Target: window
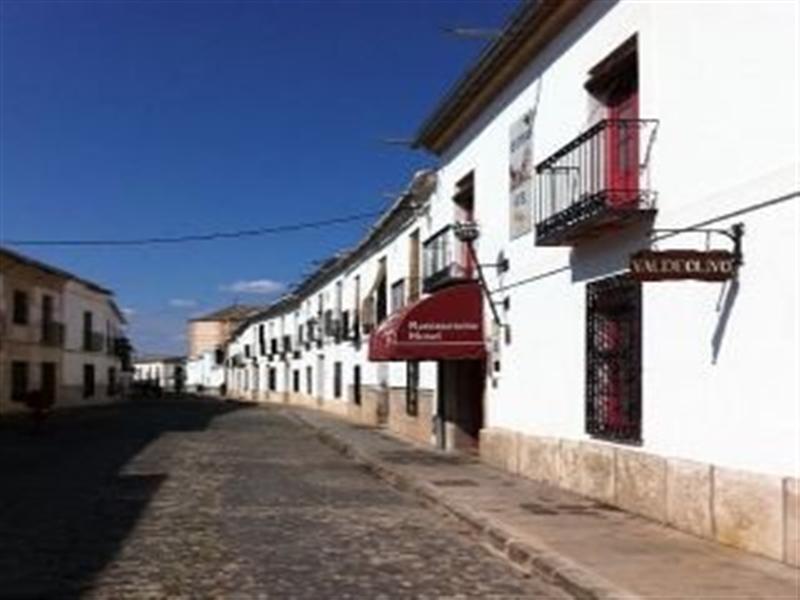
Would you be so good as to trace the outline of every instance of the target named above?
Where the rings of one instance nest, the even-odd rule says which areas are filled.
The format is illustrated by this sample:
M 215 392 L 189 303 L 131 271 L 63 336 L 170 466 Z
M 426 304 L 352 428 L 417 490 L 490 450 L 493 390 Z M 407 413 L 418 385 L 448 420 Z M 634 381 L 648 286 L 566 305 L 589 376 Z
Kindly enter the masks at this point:
M 391 287 L 391 311 L 394 312 L 400 310 L 405 304 L 405 281 L 401 279 L 393 283 Z
M 361 374 L 360 365 L 355 365 L 353 369 L 353 402 L 357 405 L 361 405 Z
M 334 362 L 333 383 L 333 392 L 334 398 L 340 398 L 342 394 L 342 363 L 337 361 L 338 362 Z
M 21 325 L 26 325 L 29 321 L 29 298 L 27 293 L 19 290 L 15 290 L 13 296 L 13 323 Z
M 339 331 L 338 340 L 349 339 L 351 335 L 350 328 L 351 327 L 350 320 L 350 311 L 346 310 L 341 312 L 341 321 L 339 325 Z
M 116 371 L 115 367 L 109 367 L 108 370 L 107 393 L 109 396 L 113 396 L 117 394 L 116 375 Z
M 222 365 L 224 362 L 224 351 L 222 348 L 218 348 L 214 350 L 215 364 L 218 365 Z
M 247 358 L 251 357 L 251 348 L 249 344 L 245 344 L 244 347 L 244 356 Z
M 387 316 L 387 275 L 386 258 L 382 258 L 380 261 L 379 271 L 381 275 L 380 279 L 377 285 L 375 302 L 376 320 L 377 324 L 381 323 Z
M 313 372 L 311 366 L 306 366 L 306 392 L 309 396 L 313 394 Z
M 93 318 L 92 312 L 86 310 L 83 314 L 83 349 L 86 351 L 91 351 L 92 349 Z
M 268 386 L 270 391 L 276 391 L 277 387 L 276 385 L 277 375 L 277 369 L 271 366 L 268 373 Z
M 410 416 L 418 416 L 419 383 L 419 361 L 407 361 L 406 393 L 406 413 Z
M 409 239 L 409 266 L 408 289 L 408 301 L 413 302 L 419 299 L 421 286 L 420 269 L 420 256 L 421 250 L 419 228 L 410 234 Z
M 273 337 L 270 341 L 270 353 L 273 354 L 278 354 L 279 352 L 278 343 L 278 339 Z
M 354 302 L 353 317 L 354 339 L 359 339 L 360 335 L 360 310 L 361 306 L 360 289 L 360 275 L 356 275 L 354 282 Z
M 28 363 L 21 361 L 12 361 L 11 366 L 11 401 L 24 402 L 28 389 Z
M 300 369 L 293 369 L 293 379 L 292 386 L 293 392 L 298 393 L 300 392 Z
M 42 300 L 42 324 L 43 328 L 47 328 L 47 326 L 51 324 L 53 320 L 53 297 L 49 295 L 43 295 Z
M 51 403 L 55 401 L 56 397 L 56 378 L 57 368 L 55 362 L 43 362 L 41 365 L 41 391 L 43 400 Z
M 95 392 L 95 369 L 93 364 L 85 364 L 83 368 L 83 398 L 90 398 L 94 396 Z
M 594 113 L 607 120 L 603 143 L 605 147 L 605 187 L 612 192 L 608 201 L 614 205 L 627 205 L 637 200 L 639 185 L 639 122 L 637 38 L 633 36 L 625 42 L 591 70 L 585 87 L 594 101 Z
M 622 442 L 640 442 L 641 436 L 641 285 L 627 276 L 616 276 L 587 284 L 586 381 L 586 432 L 593 436 Z
M 260 356 L 265 356 L 267 353 L 266 349 L 265 328 L 263 324 L 260 324 L 258 330 L 259 352 Z

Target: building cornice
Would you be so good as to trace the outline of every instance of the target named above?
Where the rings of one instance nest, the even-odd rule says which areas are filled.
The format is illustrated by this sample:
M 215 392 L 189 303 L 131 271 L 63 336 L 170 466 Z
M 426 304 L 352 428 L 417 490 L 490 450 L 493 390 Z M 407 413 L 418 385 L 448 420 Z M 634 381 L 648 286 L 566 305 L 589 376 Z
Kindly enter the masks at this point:
M 447 149 L 480 115 L 545 47 L 588 5 L 589 0 L 526 0 L 510 18 L 501 35 L 488 45 L 476 61 L 455 84 L 418 130 L 413 143 L 413 148 L 424 148 L 438 155 L 443 154 Z

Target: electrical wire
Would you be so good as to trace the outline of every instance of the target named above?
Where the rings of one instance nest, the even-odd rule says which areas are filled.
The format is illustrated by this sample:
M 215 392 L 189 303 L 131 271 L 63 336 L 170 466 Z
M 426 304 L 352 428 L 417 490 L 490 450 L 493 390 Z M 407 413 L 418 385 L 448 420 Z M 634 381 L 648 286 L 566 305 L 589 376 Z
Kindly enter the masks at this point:
M 377 217 L 382 212 L 374 211 L 324 220 L 301 223 L 226 232 L 215 232 L 204 234 L 199 234 L 131 239 L 80 239 L 46 240 L 25 239 L 21 240 L 1 240 L 5 244 L 16 246 L 137 246 L 161 244 L 172 244 L 198 242 L 222 239 L 232 239 L 290 232 L 311 229 L 315 229 Z

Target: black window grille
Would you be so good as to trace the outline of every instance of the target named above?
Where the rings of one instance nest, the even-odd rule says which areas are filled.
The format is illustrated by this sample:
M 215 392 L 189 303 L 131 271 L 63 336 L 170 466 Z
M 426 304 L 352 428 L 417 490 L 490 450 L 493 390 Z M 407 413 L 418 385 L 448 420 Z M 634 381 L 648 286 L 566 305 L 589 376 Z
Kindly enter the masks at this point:
M 355 405 L 361 405 L 361 370 L 359 365 L 355 365 L 353 368 L 353 401 Z
M 268 389 L 271 391 L 276 391 L 277 387 L 277 369 L 271 366 L 268 371 Z
M 95 369 L 93 364 L 85 364 L 83 367 L 83 398 L 90 398 L 94 396 L 95 392 Z
M 15 290 L 13 296 L 13 323 L 24 325 L 28 323 L 29 317 L 29 298 L 27 293 L 23 291 Z
M 334 363 L 333 392 L 334 398 L 340 398 L 342 394 L 342 363 L 338 361 Z
M 300 369 L 293 369 L 293 379 L 292 388 L 293 392 L 298 393 L 300 392 Z
M 28 363 L 21 361 L 12 361 L 11 366 L 11 400 L 18 402 L 24 402 L 28 391 Z
M 586 379 L 586 430 L 590 435 L 615 441 L 637 443 L 641 441 L 641 284 L 627 276 L 622 275 L 587 284 Z
M 419 385 L 419 362 L 415 361 L 408 361 L 407 366 L 406 397 L 406 413 L 410 416 L 418 416 Z
M 265 329 L 264 325 L 259 325 L 258 332 L 258 337 L 259 353 L 262 357 L 267 355 L 266 344 Z

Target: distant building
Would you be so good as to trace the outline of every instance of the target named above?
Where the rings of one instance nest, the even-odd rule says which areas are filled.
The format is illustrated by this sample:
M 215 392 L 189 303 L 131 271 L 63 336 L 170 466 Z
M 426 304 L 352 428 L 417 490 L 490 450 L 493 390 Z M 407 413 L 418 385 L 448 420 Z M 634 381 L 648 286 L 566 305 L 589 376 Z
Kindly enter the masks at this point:
M 225 352 L 222 348 L 211 351 L 204 351 L 200 355 L 187 360 L 186 366 L 187 384 L 187 390 L 196 393 L 206 393 L 219 394 L 225 392 L 223 387 L 225 374 Z
M 194 318 L 189 321 L 188 330 L 189 358 L 198 357 L 206 351 L 213 351 L 223 346 L 238 325 L 264 308 L 263 306 L 258 306 L 234 304 Z
M 263 306 L 234 304 L 192 319 L 188 323 L 188 335 L 189 353 L 187 359 L 187 377 L 186 384 L 189 391 L 219 393 L 224 380 L 224 346 L 240 324 L 263 309 Z
M 4 248 L 0 248 L 0 413 L 19 411 L 37 399 L 57 406 L 101 403 L 120 399 L 125 386 L 130 347 L 124 332 L 125 319 L 114 301 L 112 292 L 88 280 Z
M 133 362 L 134 370 L 133 383 L 142 384 L 147 384 L 169 392 L 179 392 L 185 390 L 186 374 L 186 358 L 182 356 L 171 356 L 152 355 L 136 357 Z

